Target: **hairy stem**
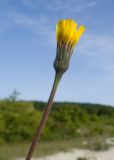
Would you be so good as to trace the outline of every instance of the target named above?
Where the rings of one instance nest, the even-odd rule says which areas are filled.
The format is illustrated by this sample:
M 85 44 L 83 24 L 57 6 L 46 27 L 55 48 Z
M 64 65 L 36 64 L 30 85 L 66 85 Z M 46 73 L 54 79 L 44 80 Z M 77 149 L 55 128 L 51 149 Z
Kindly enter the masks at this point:
M 43 113 L 42 118 L 39 125 L 37 129 L 32 143 L 27 156 L 26 159 L 27 160 L 31 160 L 32 156 L 36 146 L 37 143 L 38 145 L 42 131 L 48 118 L 49 113 L 50 113 L 54 97 L 58 86 L 60 80 L 62 76 L 62 75 L 61 73 L 57 73 L 56 72 L 54 81 L 53 85 L 49 99 L 47 104 L 45 108 Z

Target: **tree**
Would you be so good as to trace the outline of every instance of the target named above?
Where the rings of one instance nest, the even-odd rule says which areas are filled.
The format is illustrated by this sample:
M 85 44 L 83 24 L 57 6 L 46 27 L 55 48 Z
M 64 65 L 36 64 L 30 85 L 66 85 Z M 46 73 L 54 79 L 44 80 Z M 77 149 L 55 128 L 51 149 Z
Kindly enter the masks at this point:
M 21 93 L 16 90 L 18 89 L 14 89 L 14 90 L 9 97 L 9 100 L 15 102 L 18 98 L 18 97 Z

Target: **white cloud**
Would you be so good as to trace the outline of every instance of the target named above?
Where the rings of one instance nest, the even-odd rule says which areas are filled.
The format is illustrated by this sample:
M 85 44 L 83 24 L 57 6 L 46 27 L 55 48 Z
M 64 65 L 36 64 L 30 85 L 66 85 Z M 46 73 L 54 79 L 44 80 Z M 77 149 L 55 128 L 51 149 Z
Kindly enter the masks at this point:
M 35 17 L 20 13 L 11 13 L 10 16 L 12 20 L 13 25 L 12 25 L 13 27 L 20 26 L 24 28 L 25 28 L 31 32 L 33 32 L 33 33 L 38 35 L 40 39 L 40 35 L 42 38 L 43 39 L 45 40 L 42 42 L 38 42 L 40 43 L 44 43 L 42 44 L 47 43 L 48 45 L 50 44 L 55 46 L 55 24 L 53 29 L 52 21 L 48 18 L 50 17 L 44 16 Z
M 94 0 L 92 1 L 88 1 L 84 2 L 84 1 L 81 3 L 77 3 L 77 5 L 75 6 L 71 5 L 73 6 L 69 8 L 69 12 L 78 13 L 84 11 L 84 10 L 92 8 L 99 4 L 99 1 L 97 0 L 96 1 Z
M 86 32 L 84 36 L 82 41 L 81 39 L 81 43 L 79 48 L 81 51 L 81 53 L 83 53 L 82 51 L 85 51 L 87 55 L 88 54 L 92 54 L 93 56 L 93 54 L 97 56 L 104 55 L 113 55 L 114 49 L 114 38 L 110 35 L 104 34 L 106 35 L 101 34 L 97 34 L 93 33 L 91 34 L 87 33 L 86 35 Z
M 68 13 L 77 13 L 82 11 L 86 9 L 92 8 L 98 4 L 99 4 L 99 1 L 97 0 L 86 1 L 82 0 L 81 1 L 79 0 L 71 0 L 73 1 L 67 0 L 68 1 L 62 0 L 53 0 L 53 2 L 51 3 L 47 3 L 45 7 L 49 10 L 56 11 L 66 11 Z
M 23 26 L 24 27 L 25 27 L 30 30 L 38 34 L 47 35 L 47 34 L 51 34 L 53 31 L 52 32 L 52 27 L 51 23 L 52 24 L 50 20 L 47 16 L 43 16 L 35 17 L 24 14 L 16 13 L 18 14 L 13 14 L 12 20 L 14 24 Z
M 21 0 L 21 3 L 26 6 L 29 7 L 34 8 L 38 8 L 42 7 L 42 9 L 46 9 L 50 11 L 58 12 L 59 11 L 64 11 L 64 9 L 67 13 L 72 12 L 80 12 L 86 9 L 91 8 L 97 5 L 98 3 L 99 5 L 100 0 L 85 0 L 87 1 L 83 0 Z
M 86 34 L 83 36 L 81 41 L 77 47 L 78 47 L 78 52 L 84 56 L 89 57 L 87 58 L 91 57 L 91 61 L 87 64 L 89 65 L 96 68 L 101 70 L 111 75 L 111 77 L 113 72 L 113 78 L 114 76 L 114 61 L 113 63 L 114 55 L 114 38 L 110 35 L 95 35 L 94 33 L 92 34 Z
M 25 13 L 20 13 L 20 12 L 16 10 L 14 11 L 9 11 L 7 15 L 4 15 L 2 19 L 0 21 L 0 32 L 2 32 L 6 30 L 7 29 L 19 26 L 21 26 L 28 29 L 29 30 L 38 34 L 50 34 L 51 31 L 52 33 L 52 24 L 48 16 L 32 16 Z

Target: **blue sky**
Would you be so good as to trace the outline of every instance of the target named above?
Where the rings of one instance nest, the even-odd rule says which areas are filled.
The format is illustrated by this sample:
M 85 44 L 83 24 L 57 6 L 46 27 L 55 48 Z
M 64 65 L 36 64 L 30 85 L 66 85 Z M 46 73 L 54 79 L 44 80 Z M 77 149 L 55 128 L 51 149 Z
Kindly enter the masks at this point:
M 79 25 L 84 24 L 86 28 L 86 32 L 82 37 L 76 47 L 73 54 L 69 70 L 65 73 L 59 86 L 55 99 L 55 101 L 66 101 L 83 102 L 98 103 L 114 105 L 114 0 L 0 0 L 0 76 L 1 74 L 0 82 L 0 98 L 5 98 L 9 96 L 15 88 L 21 92 L 20 99 L 33 100 L 42 100 L 47 101 L 49 96 L 55 73 L 53 67 L 53 62 L 55 58 L 56 50 L 55 25 L 59 18 L 73 18 Z

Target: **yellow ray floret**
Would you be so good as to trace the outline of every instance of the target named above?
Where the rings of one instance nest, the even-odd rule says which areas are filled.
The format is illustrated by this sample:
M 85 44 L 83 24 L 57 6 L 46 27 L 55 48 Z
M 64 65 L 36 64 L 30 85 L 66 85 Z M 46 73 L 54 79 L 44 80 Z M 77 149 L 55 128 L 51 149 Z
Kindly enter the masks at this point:
M 78 41 L 84 32 L 85 30 L 85 28 L 82 24 L 77 30 L 77 24 L 74 20 L 70 19 L 65 19 L 67 20 L 62 19 L 64 20 L 59 20 L 56 26 L 56 38 L 58 43 L 64 43 L 69 44 L 69 43 L 73 46 L 75 46 Z

